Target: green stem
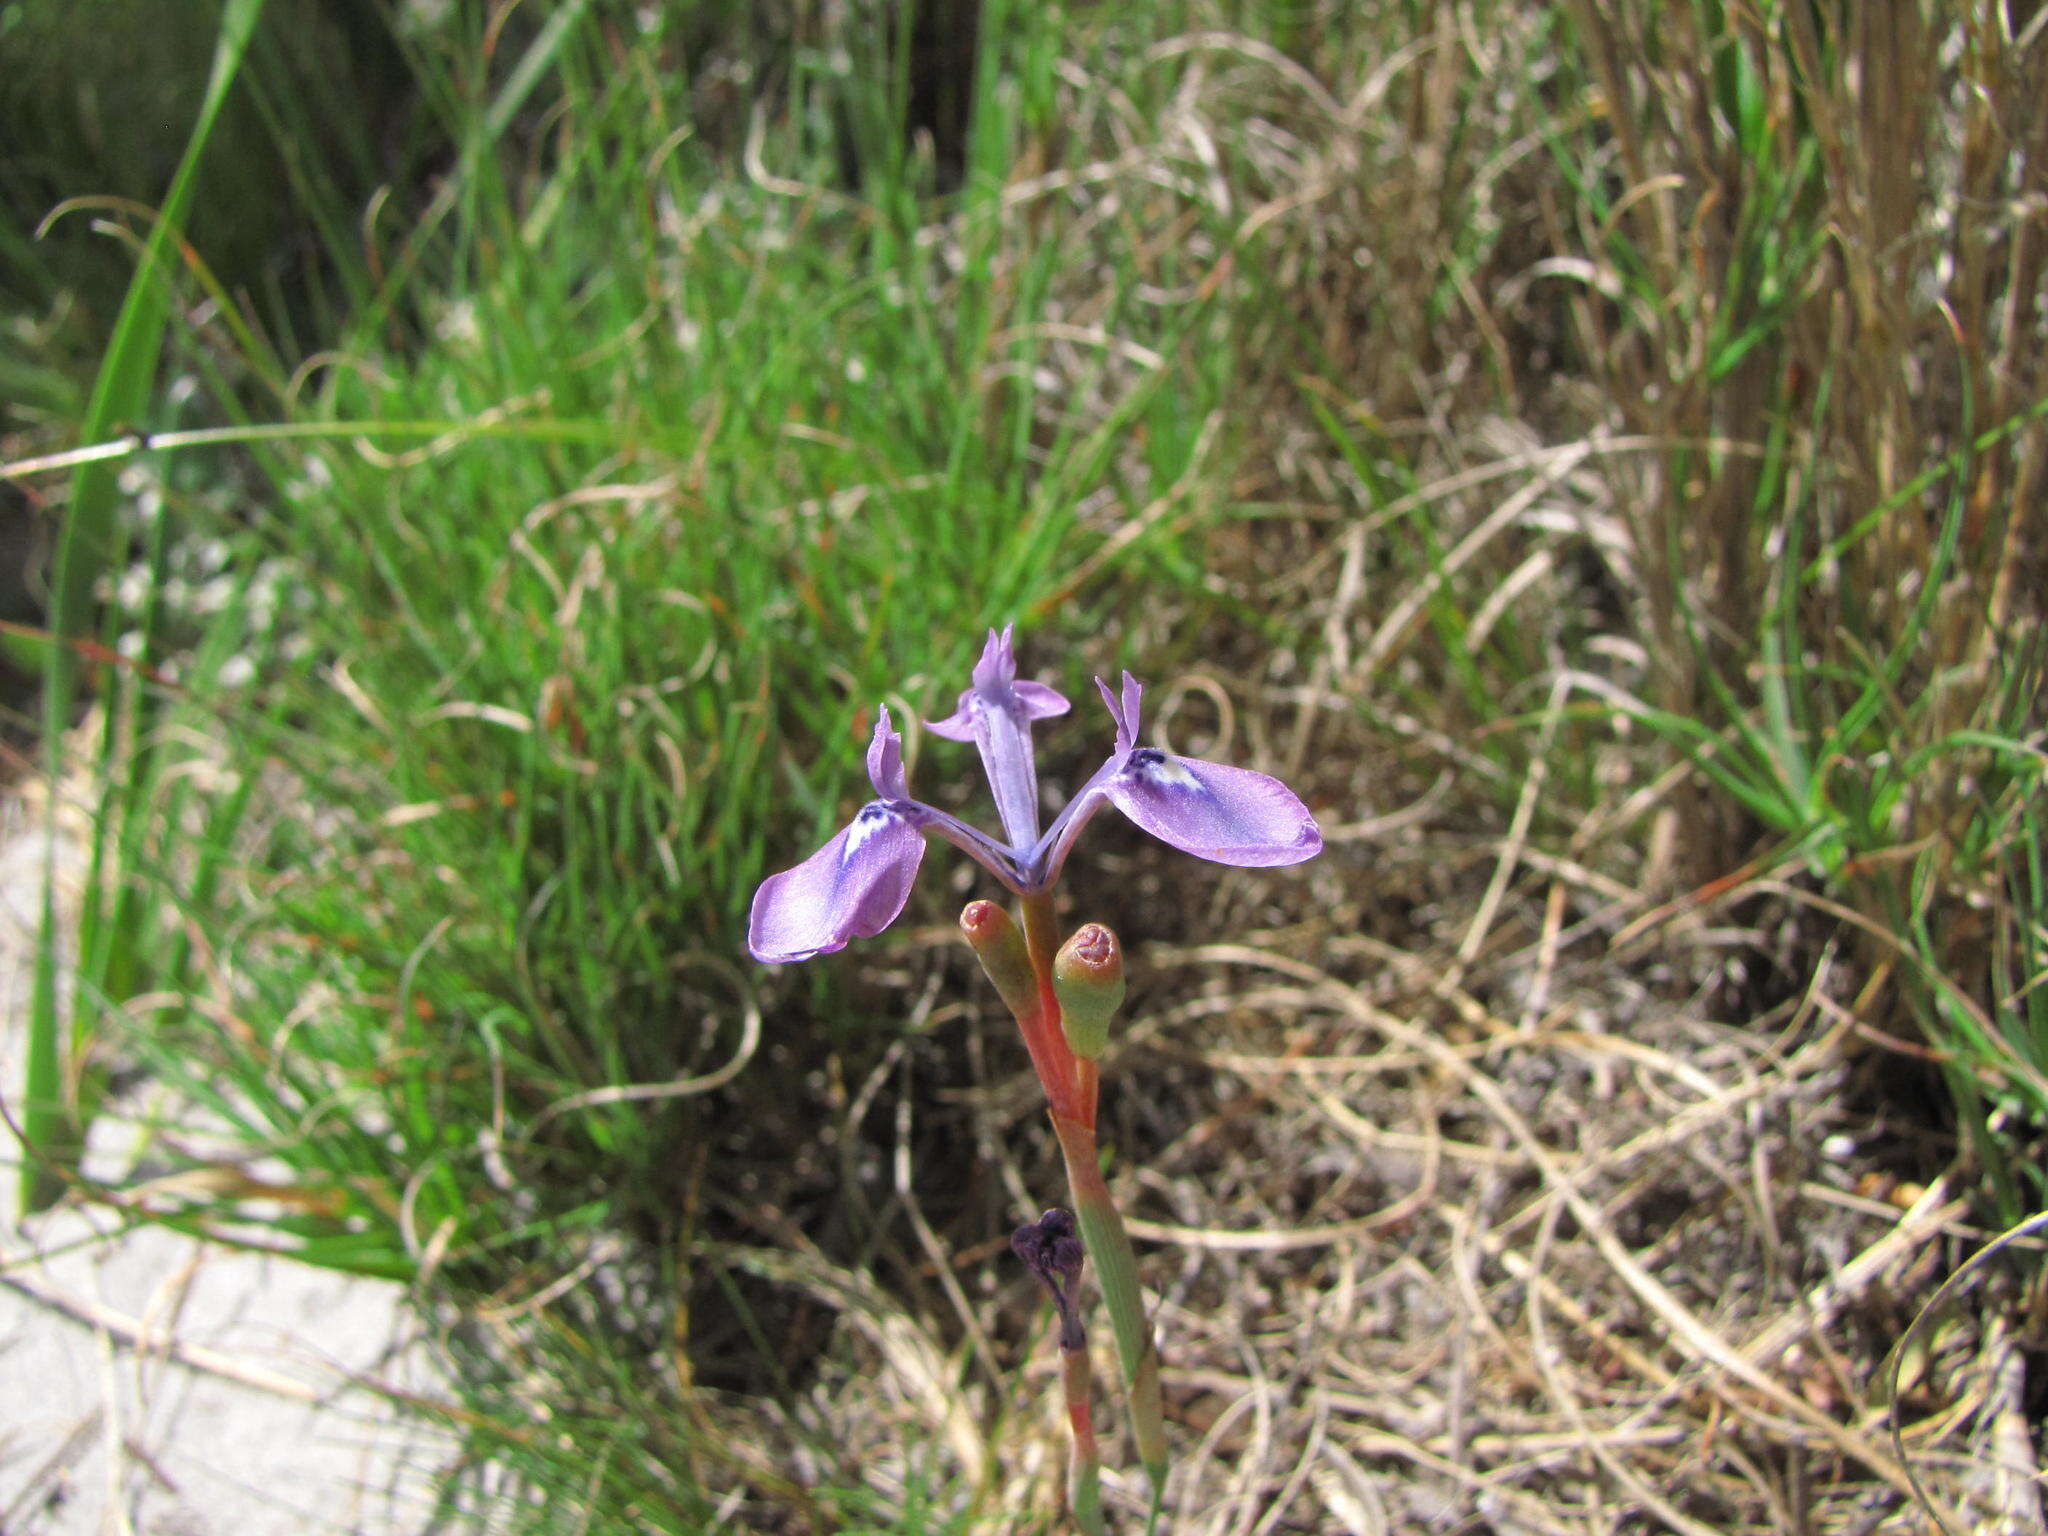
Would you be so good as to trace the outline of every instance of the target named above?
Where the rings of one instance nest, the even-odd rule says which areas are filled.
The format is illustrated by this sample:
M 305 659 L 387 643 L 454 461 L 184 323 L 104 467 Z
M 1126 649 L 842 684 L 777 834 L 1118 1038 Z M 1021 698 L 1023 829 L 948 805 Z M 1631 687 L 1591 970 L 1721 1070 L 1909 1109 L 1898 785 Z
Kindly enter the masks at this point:
M 1024 932 L 1032 963 L 1046 992 L 1051 993 L 1052 964 L 1057 948 L 1057 933 L 1051 893 L 1040 893 L 1020 898 Z
M 1064 1155 L 1077 1219 L 1103 1295 L 1127 1388 L 1133 1433 L 1139 1456 L 1152 1483 L 1155 1511 L 1166 1481 L 1167 1455 L 1157 1349 L 1140 1293 L 1134 1250 L 1100 1169 L 1094 1130 L 1079 1121 L 1053 1117 Z

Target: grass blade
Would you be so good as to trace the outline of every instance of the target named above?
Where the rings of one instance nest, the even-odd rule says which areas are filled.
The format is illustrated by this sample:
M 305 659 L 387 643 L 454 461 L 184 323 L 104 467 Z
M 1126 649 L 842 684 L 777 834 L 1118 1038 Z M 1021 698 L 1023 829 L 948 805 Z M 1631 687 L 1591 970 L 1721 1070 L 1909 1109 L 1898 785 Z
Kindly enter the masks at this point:
M 146 412 L 170 313 L 169 268 L 182 222 L 190 205 L 206 144 L 253 36 L 264 0 L 228 0 L 222 12 L 214 62 L 196 123 L 117 319 L 79 432 L 85 442 L 101 441 L 140 420 Z M 48 625 L 57 642 L 49 648 L 44 683 L 44 732 L 47 770 L 52 784 L 61 783 L 63 742 L 79 686 L 78 651 L 69 642 L 85 637 L 93 622 L 95 583 L 119 555 L 114 520 L 117 477 L 110 462 L 81 464 L 73 477 L 68 512 L 56 555 Z M 50 1204 L 62 1185 L 55 1171 L 79 1145 L 82 1128 L 64 1104 L 57 955 L 59 938 L 53 861 L 46 867 L 40 936 L 31 1007 L 22 1124 L 25 1146 L 22 1199 L 25 1210 Z M 103 885 L 107 824 L 103 816 L 96 825 L 94 857 L 80 928 L 90 928 Z M 125 934 L 116 934 L 116 948 L 126 946 Z M 90 952 L 81 940 L 81 959 Z

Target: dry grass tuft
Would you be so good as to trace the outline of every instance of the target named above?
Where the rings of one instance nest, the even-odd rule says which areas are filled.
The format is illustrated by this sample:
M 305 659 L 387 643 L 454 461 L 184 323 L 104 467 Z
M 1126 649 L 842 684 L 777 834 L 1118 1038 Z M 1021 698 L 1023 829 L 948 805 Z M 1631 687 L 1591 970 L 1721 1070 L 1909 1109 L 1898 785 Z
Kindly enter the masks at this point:
M 1881 892 L 1846 904 L 1639 721 L 1654 706 L 1711 719 L 1774 665 L 1756 641 L 1774 603 L 1824 646 L 1814 677 L 1867 670 L 1866 640 L 1911 657 L 1889 680 L 1936 702 L 1886 717 L 1902 752 L 1981 715 L 1996 684 L 1985 659 L 2038 554 L 2039 371 L 2037 154 L 2041 46 L 1906 5 L 1893 36 L 1868 8 L 1797 7 L 1708 38 L 1688 6 L 1662 52 L 1644 46 L 1655 7 L 1585 0 L 1567 30 L 1537 7 L 1454 5 L 1417 32 L 1333 22 L 1295 56 L 1217 29 L 1159 46 L 1207 63 L 1147 136 L 1102 81 L 1071 79 L 1073 131 L 1109 136 L 1085 195 L 1173 231 L 1179 297 L 1233 302 L 1254 369 L 1217 451 L 1237 450 L 1225 521 L 1215 492 L 1102 513 L 1113 544 L 1211 521 L 1202 594 L 1120 618 L 1126 647 L 1199 659 L 1157 692 L 1177 745 L 1288 772 L 1323 812 L 1330 850 L 1298 880 L 1168 870 L 1136 841 L 1091 848 L 1086 911 L 1133 938 L 1134 1022 L 1105 1072 L 1105 1134 L 1160 1317 L 1179 1456 L 1170 1501 L 1175 1532 L 2022 1532 L 2040 1529 L 2040 1239 L 1972 1270 L 1914 1327 L 1940 1283 L 1992 1239 L 1941 1112 L 1932 1050 L 1900 1037 L 1906 952 Z M 854 1094 L 869 1133 L 895 1109 L 880 1287 L 853 1301 L 828 1271 L 784 1277 L 844 1319 L 804 1401 L 803 1441 L 848 1447 L 816 1475 L 863 1476 L 891 1502 L 946 1482 L 994 1529 L 1042 1529 L 1056 1519 L 1063 1441 L 1047 1322 L 999 1254 L 1000 1233 L 1057 1187 L 1018 1056 L 978 997 L 936 933 L 893 973 L 922 1005 L 920 1038 Z M 2008 431 L 1979 458 L 1941 612 L 1988 612 L 1991 626 L 1919 625 L 1911 576 L 1940 540 L 1940 501 L 1840 547 L 1844 571 L 1786 598 L 1779 536 L 1797 520 L 1808 552 L 1912 494 L 1914 475 L 2000 422 Z M 1893 828 L 1904 852 L 1952 807 L 1932 777 Z M 1100 561 L 1078 569 L 1065 595 L 1093 593 Z M 1757 115 L 1729 115 L 1737 76 Z
M 1862 1038 L 1837 965 L 1756 1025 L 1716 1024 L 1645 978 L 1719 965 L 1740 931 L 1676 923 L 1634 967 L 1554 954 L 1539 998 L 1527 982 L 1541 956 L 1505 947 L 1465 986 L 1453 951 L 1398 952 L 1312 919 L 1225 945 L 1152 945 L 1133 958 L 1150 987 L 1105 1076 L 1118 1185 L 1159 1311 L 1180 1457 L 1170 1498 L 1175 1531 L 1900 1532 L 1931 1530 L 1929 1506 L 1955 1531 L 2023 1531 L 2035 1489 L 2015 1267 L 1990 1265 L 1921 1330 L 1893 1400 L 1884 1361 L 1938 1283 L 1988 1238 L 1948 1177 L 1916 1182 L 1898 1138 L 1871 1124 L 1862 1078 L 1895 1069 Z M 723 1255 L 833 1311 L 841 1323 L 784 1441 L 801 1482 L 860 1473 L 886 1500 L 932 1482 L 968 1488 L 993 1529 L 1028 1529 L 1057 1510 L 1064 1435 L 1047 1317 L 993 1244 L 938 1238 L 880 1281 L 836 1268 L 784 1227 L 784 1244 Z M 1048 1185 L 1049 1157 L 1016 1053 L 992 1040 L 955 1104 L 1016 1211 Z M 893 1184 L 910 1226 L 925 1231 L 917 1193 L 957 1189 L 962 1174 L 953 1136 L 921 1156 L 901 1100 Z M 939 1027 L 939 1045 L 998 1027 L 992 1010 Z

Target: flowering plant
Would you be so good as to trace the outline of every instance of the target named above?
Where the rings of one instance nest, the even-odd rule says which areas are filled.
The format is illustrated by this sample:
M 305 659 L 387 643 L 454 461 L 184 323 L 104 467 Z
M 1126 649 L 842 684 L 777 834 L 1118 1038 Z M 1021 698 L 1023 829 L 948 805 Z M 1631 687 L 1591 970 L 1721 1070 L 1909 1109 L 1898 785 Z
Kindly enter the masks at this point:
M 902 912 L 932 833 L 965 851 L 1020 900 L 1022 927 L 993 901 L 971 902 L 960 919 L 963 932 L 1018 1024 L 1043 1089 L 1065 1162 L 1082 1242 L 1074 1244 L 1071 1219 L 1057 1209 L 1018 1231 L 1012 1245 L 1052 1294 L 1060 1315 L 1065 1389 L 1075 1442 L 1069 1497 L 1076 1521 L 1091 1536 L 1102 1531 L 1086 1340 L 1076 1298 L 1082 1251 L 1096 1266 L 1130 1399 L 1134 1440 L 1151 1479 L 1156 1520 L 1167 1465 L 1156 1351 L 1138 1289 L 1134 1254 L 1100 1169 L 1096 1140 L 1097 1064 L 1124 990 L 1121 950 L 1111 930 L 1090 922 L 1057 947 L 1051 892 L 1081 831 L 1102 808 L 1112 805 L 1154 837 L 1203 859 L 1250 868 L 1296 864 L 1321 851 L 1321 833 L 1301 800 L 1276 778 L 1237 767 L 1178 756 L 1140 742 L 1142 685 L 1126 671 L 1119 692 L 1096 679 L 1115 728 L 1114 751 L 1043 831 L 1032 737 L 1033 722 L 1066 714 L 1069 700 L 1045 684 L 1018 679 L 1012 627 L 990 635 L 954 713 L 928 727 L 943 738 L 976 744 L 1004 832 L 999 839 L 910 796 L 898 732 L 883 708 L 866 757 L 876 797 L 809 859 L 762 882 L 751 906 L 748 943 L 754 958 L 769 964 L 800 961 L 883 931 Z

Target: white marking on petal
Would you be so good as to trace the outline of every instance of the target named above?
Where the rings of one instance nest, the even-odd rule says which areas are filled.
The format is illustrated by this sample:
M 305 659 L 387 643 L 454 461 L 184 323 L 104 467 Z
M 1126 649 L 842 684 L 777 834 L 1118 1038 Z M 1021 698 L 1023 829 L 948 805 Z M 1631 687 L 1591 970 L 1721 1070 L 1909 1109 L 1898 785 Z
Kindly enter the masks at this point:
M 840 861 L 842 866 L 850 862 L 862 846 L 888 825 L 900 819 L 895 812 L 878 802 L 872 802 L 860 811 L 847 831 L 846 840 L 841 851 Z
M 1131 766 L 1137 776 L 1154 785 L 1182 789 L 1202 787 L 1192 773 L 1176 759 L 1157 749 L 1142 749 L 1132 754 Z

